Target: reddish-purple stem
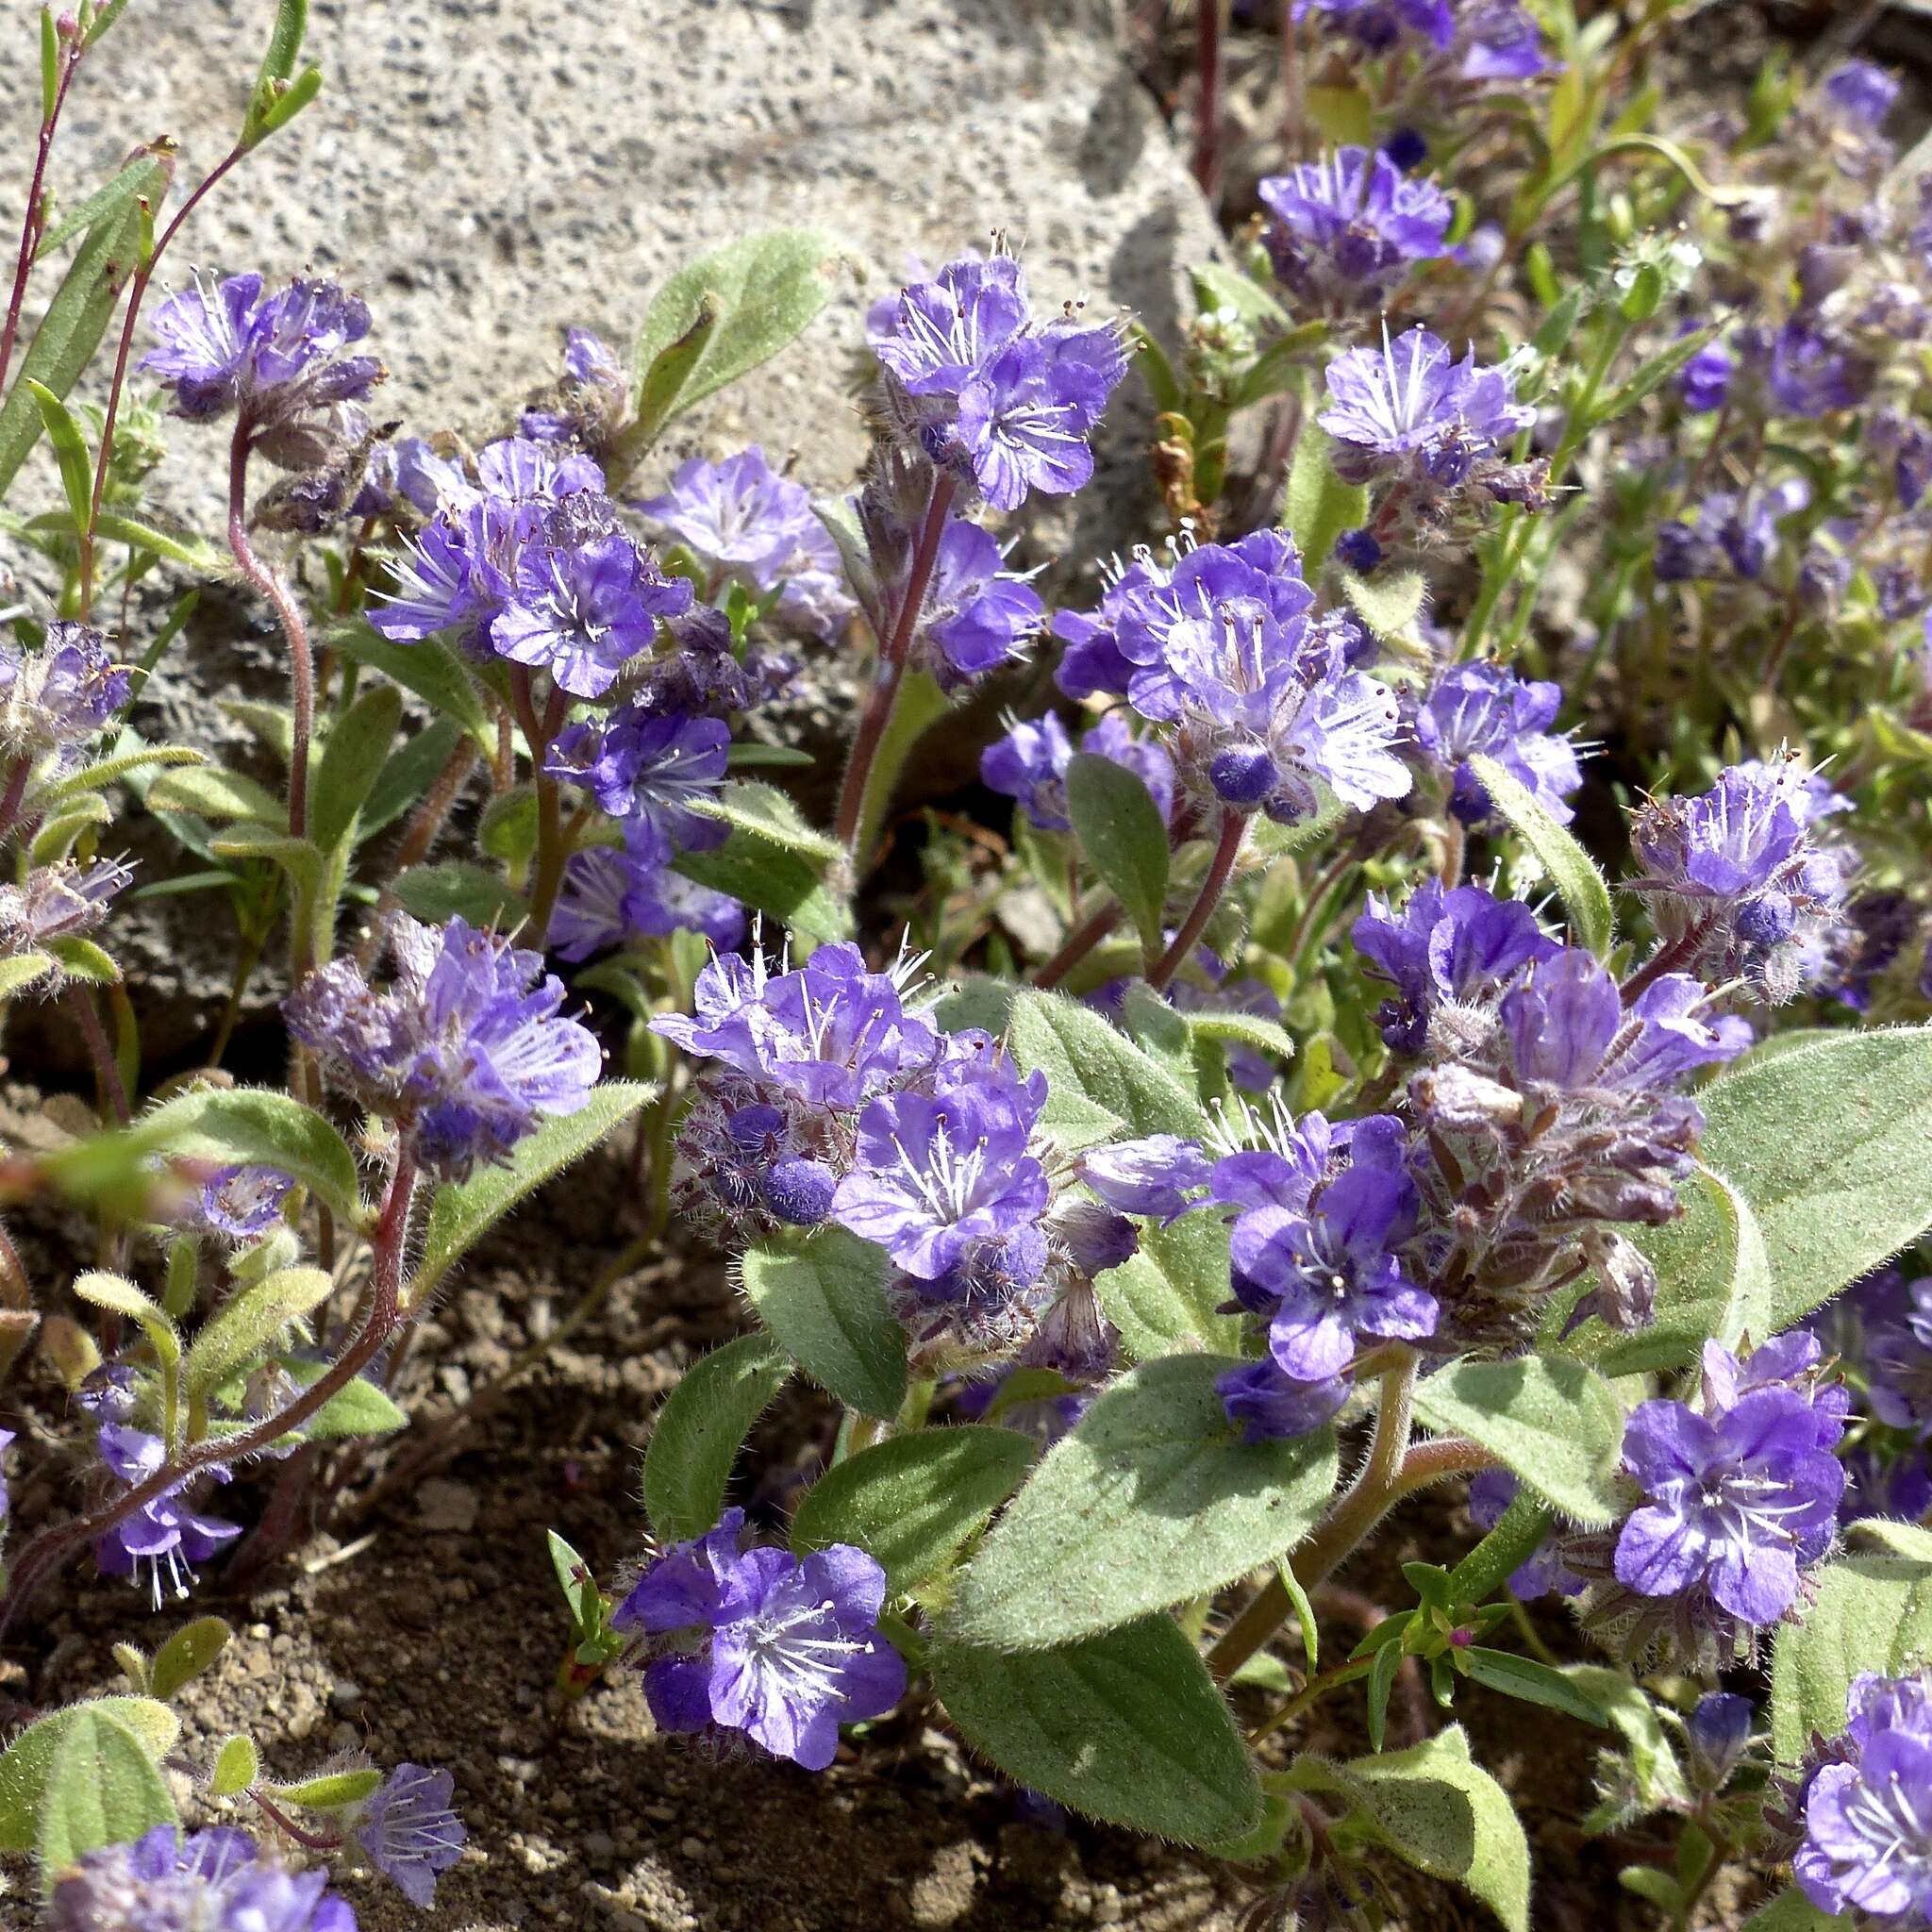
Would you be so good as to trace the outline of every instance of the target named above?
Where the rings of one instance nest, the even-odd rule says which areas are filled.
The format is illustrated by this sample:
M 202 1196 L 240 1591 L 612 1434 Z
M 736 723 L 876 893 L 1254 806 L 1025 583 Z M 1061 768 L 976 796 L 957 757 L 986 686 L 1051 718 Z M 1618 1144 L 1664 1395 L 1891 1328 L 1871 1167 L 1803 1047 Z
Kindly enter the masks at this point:
M 43 199 L 46 171 L 57 126 L 70 84 L 85 47 L 78 35 L 71 39 L 63 35 L 59 72 L 55 99 L 41 126 L 37 155 L 24 221 L 16 271 L 4 325 L 0 329 L 0 390 L 4 390 L 26 291 L 44 226 Z
M 1245 815 L 1230 810 L 1223 814 L 1216 848 L 1206 878 L 1175 938 L 1148 975 L 1148 984 L 1157 991 L 1164 990 L 1199 940 L 1218 904 L 1234 869 L 1248 823 Z

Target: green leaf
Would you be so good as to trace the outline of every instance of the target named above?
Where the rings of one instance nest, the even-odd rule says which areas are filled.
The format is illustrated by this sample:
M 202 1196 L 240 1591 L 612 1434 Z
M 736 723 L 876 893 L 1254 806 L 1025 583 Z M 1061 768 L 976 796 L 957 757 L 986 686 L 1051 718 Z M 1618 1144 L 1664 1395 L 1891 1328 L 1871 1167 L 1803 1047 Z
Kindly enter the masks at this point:
M 1086 1816 L 1191 1845 L 1238 1840 L 1259 1824 L 1262 1807 L 1258 1781 L 1239 1730 L 1194 1647 L 1169 1618 L 1155 1616 L 1061 1649 L 1013 1656 L 941 1641 L 930 1659 L 936 1690 L 965 1740 L 1014 1780 Z
M 1366 486 L 1344 484 L 1335 475 L 1332 460 L 1333 441 L 1317 423 L 1306 397 L 1303 417 L 1288 475 L 1281 520 L 1301 552 L 1304 572 L 1312 577 L 1327 559 L 1339 535 L 1364 523 L 1369 506 Z
M 165 529 L 151 521 L 104 508 L 94 519 L 94 531 L 98 541 L 126 545 L 206 575 L 218 575 L 230 565 L 226 554 L 191 533 Z
M 254 146 L 287 117 L 287 100 L 307 25 L 308 0 L 279 0 L 269 42 L 246 113 L 239 145 L 245 148 Z
M 92 484 L 92 465 L 86 442 L 78 425 L 59 396 L 41 383 L 25 376 L 22 381 L 36 402 L 56 460 L 76 530 L 91 528 Z
M 330 729 L 310 787 L 308 837 L 325 852 L 349 836 L 382 770 L 402 718 L 402 693 L 391 685 L 379 684 L 363 691 Z
M 176 767 L 207 765 L 204 755 L 188 747 L 149 745 L 75 769 L 31 792 L 32 802 L 43 812 L 71 798 L 101 791 L 149 764 Z
M 696 1360 L 674 1387 L 655 1419 L 643 1461 L 643 1504 L 655 1536 L 665 1544 L 700 1538 L 716 1524 L 722 1513 L 734 1462 L 749 1431 L 792 1374 L 792 1364 L 774 1336 L 762 1331 L 739 1338 Z
M 406 869 L 390 883 L 399 902 L 412 916 L 430 924 L 441 924 L 458 915 L 479 927 L 511 930 L 528 918 L 527 903 L 493 870 L 468 860 L 445 860 Z
M 1778 1761 L 1792 1764 L 1805 1754 L 1812 1732 L 1833 1739 L 1846 1728 L 1846 1701 L 1854 1678 L 1865 1671 L 1899 1676 L 1932 1653 L 1932 1532 L 1900 1524 L 1860 1523 L 1849 1526 L 1846 1540 L 1863 1545 L 1809 1574 L 1816 1598 L 1798 1623 L 1780 1624 L 1775 1631 L 1772 1675 L 1773 1738 Z
M 35 1841 L 44 1892 L 50 1895 L 57 1877 L 85 1854 L 106 1845 L 131 1842 L 157 1826 L 178 1823 L 170 1790 L 140 1737 L 99 1708 L 82 1705 L 58 1738 L 42 1794 Z
M 229 1642 L 232 1634 L 228 1625 L 219 1617 L 208 1616 L 194 1619 L 174 1633 L 156 1653 L 149 1670 L 149 1689 L 156 1698 L 167 1700 L 178 1690 L 205 1673 Z
M 1374 142 L 1374 106 L 1368 94 L 1357 87 L 1316 84 L 1304 90 L 1304 109 L 1311 123 L 1330 144 L 1365 146 Z
M 663 422 L 750 372 L 799 335 L 824 306 L 831 291 L 824 268 L 837 250 L 836 238 L 814 229 L 775 229 L 744 237 L 675 274 L 652 301 L 640 332 L 634 356 L 641 407 L 655 366 L 667 349 L 690 334 L 709 303 L 717 319 L 669 400 L 660 405 Z
M 325 874 L 325 855 L 309 840 L 294 838 L 267 826 L 250 824 L 232 826 L 227 832 L 209 841 L 208 849 L 214 858 L 256 861 L 275 865 L 286 874 L 295 894 L 303 904 L 312 907 L 321 893 Z
M 1291 319 L 1287 311 L 1264 285 L 1250 275 L 1217 263 L 1206 262 L 1189 268 L 1189 277 L 1197 308 L 1202 311 L 1230 310 L 1252 325 L 1272 330 L 1291 327 Z
M 1601 1706 L 1564 1673 L 1536 1660 L 1511 1653 L 1473 1645 L 1459 1653 L 1458 1661 L 1470 1678 L 1501 1694 L 1552 1708 L 1599 1728 L 1609 1728 L 1609 1720 Z
M 480 1169 L 467 1181 L 437 1188 L 424 1238 L 421 1260 L 405 1291 L 404 1306 L 419 1307 L 452 1266 L 489 1228 L 542 1184 L 594 1148 L 653 1096 L 655 1089 L 641 1082 L 605 1080 L 592 1089 L 583 1108 L 571 1115 L 547 1117 L 538 1128 L 516 1144 L 507 1162 Z
M 69 857 L 83 835 L 95 826 L 113 823 L 114 815 L 107 801 L 97 793 L 84 793 L 64 813 L 43 820 L 32 837 L 28 858 L 33 865 L 56 864 Z
M 649 446 L 676 408 L 680 394 L 691 381 L 724 313 L 719 299 L 708 291 L 700 296 L 693 318 L 683 333 L 658 352 L 639 382 L 633 438 L 640 449 Z
M 137 1322 L 165 1370 L 172 1371 L 181 1362 L 181 1337 L 173 1320 L 160 1306 L 121 1274 L 92 1270 L 77 1276 L 73 1285 L 74 1293 L 81 1300 Z
M 109 1722 L 134 1735 L 151 1759 L 158 1761 L 173 1750 L 180 1732 L 180 1720 L 168 1705 L 148 1697 L 112 1696 L 78 1703 L 52 1711 L 23 1730 L 0 1756 L 0 1851 L 24 1852 L 33 1849 L 42 1803 L 60 1740 L 67 1730 L 84 1716 Z
M 1624 1413 L 1610 1385 L 1582 1363 L 1562 1357 L 1529 1357 L 1504 1361 L 1467 1360 L 1421 1379 L 1415 1394 L 1416 1418 L 1438 1434 L 1466 1436 L 1499 1457 L 1530 1489 L 1577 1523 L 1591 1526 L 1613 1522 L 1622 1507 L 1614 1479 L 1621 1457 Z
M 141 196 L 158 209 L 166 191 L 170 170 L 160 159 L 148 158 L 143 176 L 124 198 L 91 223 L 84 241 L 58 289 L 20 365 L 19 377 L 0 409 L 0 499 L 5 496 L 44 425 L 28 381 L 64 399 L 91 358 L 118 305 L 123 286 L 135 268 L 142 225 Z
M 407 738 L 384 761 L 360 811 L 357 834 L 358 845 L 367 841 L 425 799 L 466 735 L 456 720 L 443 718 L 433 721 Z
M 251 1788 L 257 1781 L 259 1774 L 258 1754 L 251 1739 L 239 1733 L 226 1739 L 220 1748 L 211 1776 L 208 1795 L 217 1799 L 238 1795 Z
M 0 958 L 0 1000 L 12 999 L 57 970 L 58 962 L 51 954 L 41 950 Z
M 1340 573 L 1342 589 L 1358 615 L 1378 638 L 1395 637 L 1414 624 L 1424 608 L 1427 591 L 1426 581 L 1420 571 L 1384 571 L 1369 580 L 1344 570 Z
M 1850 1914 L 1831 1915 L 1820 1909 L 1794 1884 L 1755 1912 L 1744 1924 L 1741 1932 L 1830 1932 L 1830 1928 L 1849 1928 L 1857 1923 Z
M 854 928 L 849 907 L 826 887 L 815 867 L 797 855 L 734 825 L 724 844 L 710 852 L 679 852 L 674 861 L 675 870 L 697 883 L 726 893 L 749 907 L 774 916 L 791 928 L 816 941 L 838 941 L 850 938 Z
M 455 721 L 475 739 L 486 757 L 495 749 L 496 727 L 470 673 L 450 647 L 435 638 L 406 645 L 390 642 L 362 621 L 339 627 L 328 634 L 328 644 L 365 667 L 380 672 L 396 684 L 423 698 L 439 715 Z
M 939 718 L 952 710 L 951 702 L 929 672 L 915 668 L 905 675 L 865 786 L 855 849 L 862 865 L 876 846 L 879 830 L 911 752 Z M 838 526 L 821 507 L 820 517 L 837 536 Z M 848 576 L 853 573 L 853 562 L 847 558 Z
M 364 1374 L 353 1378 L 325 1402 L 302 1428 L 304 1437 L 319 1441 L 392 1433 L 408 1426 L 408 1418 L 388 1393 Z M 327 1365 L 305 1358 L 281 1357 L 278 1364 L 299 1386 L 306 1387 L 321 1377 Z
M 1470 763 L 1490 800 L 1534 854 L 1562 899 L 1578 941 L 1601 958 L 1607 955 L 1615 928 L 1607 887 L 1587 854 L 1566 828 L 1558 824 L 1514 776 L 1486 755 L 1476 753 Z
M 177 1095 L 117 1133 L 100 1136 L 43 1157 L 42 1168 L 57 1184 L 87 1198 L 120 1190 L 144 1196 L 148 1177 L 145 1166 L 156 1155 L 224 1164 L 263 1164 L 278 1168 L 324 1200 L 341 1217 L 353 1220 L 358 1213 L 357 1163 L 349 1148 L 325 1118 L 277 1091 L 242 1089 L 195 1091 Z
M 1005 1650 L 1028 1650 L 1066 1643 L 1189 1598 L 1205 1596 L 1291 1550 L 1316 1523 L 1334 1491 L 1339 1463 L 1333 1432 L 1324 1429 L 1290 1441 L 1248 1443 L 1231 1424 L 1214 1387 L 1217 1376 L 1240 1364 L 1219 1356 L 1170 1355 L 1133 1369 L 1101 1394 L 1072 1432 L 1053 1447 L 962 1574 L 952 1626 L 967 1642 Z
M 186 1357 L 185 1379 L 190 1391 L 207 1391 L 263 1355 L 283 1330 L 326 1300 L 335 1285 L 327 1271 L 307 1266 L 277 1270 L 233 1291 L 196 1335 Z
M 793 800 L 778 788 L 760 781 L 732 781 L 714 793 L 694 795 L 688 803 L 700 815 L 720 819 L 782 850 L 794 852 L 822 867 L 843 857 L 837 841 L 809 824 Z
M 1766 1327 L 1774 1333 L 1796 1322 L 1932 1226 L 1932 1026 L 1848 1032 L 1724 1074 L 1698 1094 L 1707 1120 L 1702 1157 L 1750 1203 L 1762 1233 L 1772 1281 Z
M 121 970 L 108 954 L 95 942 L 81 936 L 72 935 L 49 940 L 46 948 L 67 977 L 92 984 L 112 985 L 121 983 Z
M 1234 1353 L 1240 1342 L 1240 1318 L 1217 1312 L 1229 1298 L 1228 1225 L 1214 1215 L 1194 1213 L 1166 1227 L 1143 1224 L 1139 1251 L 1121 1266 L 1096 1276 L 1094 1287 L 1104 1311 L 1121 1333 L 1124 1346 L 1133 1359 L 1143 1362 L 1176 1353 Z
M 977 1532 L 1023 1479 L 1038 1453 L 1032 1438 L 1006 1428 L 971 1424 L 920 1430 L 882 1441 L 832 1467 L 806 1494 L 796 1512 L 790 1542 L 799 1555 L 838 1542 L 853 1544 L 871 1555 L 886 1572 L 890 1595 L 916 1592 L 943 1574 L 959 1547 Z
M 1125 1122 L 1136 1136 L 1165 1132 L 1196 1139 L 1208 1128 L 1206 1114 L 1191 1089 L 1091 1008 L 1058 994 L 1022 990 L 1012 1000 L 1008 1045 L 1021 1073 L 1045 1072 L 1050 1087 L 1074 1091 Z
M 1297 390 L 1303 382 L 1305 367 L 1312 354 L 1327 341 L 1330 331 L 1328 324 L 1317 321 L 1273 338 L 1249 365 L 1237 375 L 1227 389 L 1227 407 L 1231 411 L 1249 408 L 1261 401 Z
M 362 1802 L 381 1785 L 384 1775 L 381 1770 L 373 1768 L 316 1775 L 291 1784 L 264 1784 L 263 1790 L 277 1801 L 297 1805 L 307 1809 L 326 1811 L 339 1810 Z
M 1527 1932 L 1530 1871 L 1529 1847 L 1512 1804 L 1499 1783 L 1470 1759 L 1467 1740 L 1460 1725 L 1452 1725 L 1409 1750 L 1334 1765 L 1307 1754 L 1296 1759 L 1283 1779 L 1293 1790 L 1334 1792 L 1350 1800 L 1362 1828 L 1410 1865 L 1432 1877 L 1459 1883 L 1495 1913 L 1509 1932 Z
M 895 1417 L 907 1391 L 905 1337 L 887 1302 L 888 1264 L 883 1251 L 839 1227 L 829 1226 L 794 1244 L 762 1243 L 746 1251 L 742 1260 L 743 1289 L 762 1322 L 805 1372 L 851 1408 L 880 1419 Z
M 1745 1336 L 1759 1343 L 1782 1325 L 1772 1314 L 1774 1292 L 1767 1250 L 1756 1215 L 1741 1194 L 1715 1171 L 1702 1168 L 1680 1191 L 1683 1216 L 1656 1228 L 1632 1228 L 1629 1238 L 1651 1262 L 1657 1275 L 1654 1322 L 1626 1334 L 1594 1317 L 1563 1346 L 1608 1375 L 1674 1370 L 1695 1362 L 1705 1339 L 1715 1339 L 1735 1352 Z
M 1048 1134 L 1060 1154 L 1070 1156 L 1124 1136 L 1124 1123 L 1078 1093 L 1050 1092 L 1039 1118 L 1040 1127 Z
M 285 804 L 250 777 L 209 765 L 176 767 L 162 773 L 150 787 L 145 804 L 154 811 L 187 811 L 211 821 L 240 821 L 257 824 L 286 834 L 287 817 Z
M 1590 1663 L 1566 1666 L 1563 1674 L 1601 1710 L 1621 1738 L 1640 1793 L 1647 1806 L 1690 1807 L 1694 1801 L 1665 1725 L 1652 1701 L 1625 1672 Z
M 1159 808 L 1138 774 L 1108 758 L 1085 753 L 1074 756 L 1065 774 L 1065 790 L 1074 831 L 1092 869 L 1124 907 L 1150 952 L 1161 943 L 1170 857 L 1167 828 Z
M 1278 1022 L 1237 1011 L 1191 1011 L 1185 1015 L 1189 1030 L 1196 1039 L 1233 1043 L 1275 1056 L 1285 1061 L 1292 1059 L 1296 1052 L 1295 1041 Z

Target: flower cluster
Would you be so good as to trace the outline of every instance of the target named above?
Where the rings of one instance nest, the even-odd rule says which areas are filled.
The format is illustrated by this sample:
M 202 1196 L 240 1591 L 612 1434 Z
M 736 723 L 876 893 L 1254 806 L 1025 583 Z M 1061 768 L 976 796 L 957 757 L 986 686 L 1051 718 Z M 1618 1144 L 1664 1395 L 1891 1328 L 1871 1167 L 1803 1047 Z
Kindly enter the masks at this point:
M 187 1490 L 199 1484 L 198 1475 L 178 1483 L 127 1516 L 95 1541 L 95 1559 L 103 1574 L 128 1577 L 138 1585 L 145 1567 L 153 1607 L 158 1611 L 165 1594 L 185 1601 L 195 1579 L 194 1565 L 208 1560 L 242 1531 L 240 1524 L 205 1514 L 185 1499 Z M 99 1430 L 98 1450 L 108 1474 L 131 1490 L 158 1474 L 167 1462 L 166 1444 L 158 1437 L 112 1421 Z M 201 1473 L 220 1483 L 229 1480 L 228 1470 L 218 1465 Z
M 1574 816 L 1566 799 L 1583 783 L 1576 752 L 1568 737 L 1549 730 L 1562 704 L 1562 689 L 1552 681 L 1524 681 L 1497 666 L 1473 662 L 1444 671 L 1417 709 L 1414 737 L 1433 767 L 1449 778 L 1449 808 L 1467 824 L 1481 825 L 1491 820 L 1494 808 L 1469 761 L 1475 755 L 1489 756 L 1518 780 L 1557 822 L 1564 824 Z
M 990 257 L 964 256 L 874 306 L 868 319 L 868 337 L 882 372 L 881 408 L 894 434 L 997 510 L 1016 509 L 1030 492 L 1065 495 L 1080 489 L 1092 475 L 1093 460 L 1088 439 L 1127 367 L 1121 338 L 1114 327 L 1084 325 L 1071 316 L 1041 325 L 1032 313 L 1024 272 L 1016 257 L 997 248 Z
M 386 936 L 393 972 L 388 990 L 374 989 L 352 958 L 341 958 L 314 971 L 283 1003 L 289 1029 L 367 1106 L 397 1124 L 408 1157 L 442 1179 L 462 1179 L 478 1161 L 500 1160 L 546 1116 L 570 1115 L 584 1107 L 602 1066 L 602 1052 L 594 1036 L 575 1021 L 558 1017 L 565 988 L 542 970 L 541 957 L 454 918 L 440 929 L 394 914 Z
M 706 1736 L 721 1745 L 740 1737 L 764 1754 L 821 1771 L 833 1761 L 841 1724 L 878 1717 L 899 1701 L 908 1681 L 905 1662 L 877 1628 L 886 1594 L 886 1574 L 870 1557 L 848 1545 L 836 1543 L 798 1559 L 783 1550 L 745 1545 L 743 1510 L 731 1508 L 705 1537 L 674 1545 L 647 1565 L 610 1617 L 614 1630 L 638 1633 L 651 1641 L 643 1683 L 655 1723 L 663 1731 Z
M 980 754 L 980 777 L 990 789 L 1017 800 L 1031 824 L 1041 830 L 1070 830 L 1065 788 L 1066 774 L 1075 749 L 1059 719 L 1049 712 L 1034 723 L 1009 719 L 1008 732 Z M 1172 817 L 1175 787 L 1172 759 L 1159 742 L 1136 738 L 1119 710 L 1108 713 L 1085 732 L 1077 748 L 1082 755 L 1103 758 L 1134 773 L 1145 785 L 1164 821 Z
M 1344 630 L 1311 621 L 1312 597 L 1292 541 L 1278 531 L 1260 531 L 1231 545 L 1203 545 L 1182 552 L 1169 570 L 1144 561 L 1113 588 L 1095 630 L 1085 637 L 1079 681 L 1086 690 L 1111 689 L 1162 731 L 1183 789 L 1211 807 L 1292 823 L 1314 815 L 1325 790 L 1358 810 L 1407 792 L 1410 774 L 1396 752 L 1399 709 L 1389 689 L 1353 665 Z
M 1298 298 L 1338 321 L 1359 321 L 1382 308 L 1417 265 L 1443 255 L 1454 208 L 1449 199 L 1433 182 L 1405 174 L 1386 153 L 1344 146 L 1320 160 L 1301 164 L 1284 175 L 1262 180 L 1257 191 L 1271 219 L 1266 238 L 1278 276 Z
M 176 1825 L 158 1825 L 132 1843 L 109 1844 L 89 1853 L 64 1873 L 55 1874 L 49 1905 L 51 1932 L 356 1932 L 357 1919 L 347 1901 L 328 1888 L 326 1873 L 294 1873 L 261 1854 L 253 1838 L 232 1827 L 214 1827 L 183 1836 Z
M 13 757 L 36 760 L 53 754 L 64 760 L 85 742 L 98 737 L 129 698 L 133 678 L 128 667 L 117 663 L 101 632 L 64 619 L 48 625 L 39 651 L 28 651 L 9 640 L 0 640 L 0 748 Z

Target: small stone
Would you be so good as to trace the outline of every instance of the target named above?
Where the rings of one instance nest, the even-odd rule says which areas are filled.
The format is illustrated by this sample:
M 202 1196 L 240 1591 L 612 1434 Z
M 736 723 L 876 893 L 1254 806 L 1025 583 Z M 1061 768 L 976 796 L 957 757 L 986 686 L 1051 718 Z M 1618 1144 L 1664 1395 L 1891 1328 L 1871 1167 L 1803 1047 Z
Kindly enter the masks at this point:
M 351 1679 L 341 1679 L 335 1684 L 329 1693 L 329 1704 L 338 1713 L 345 1715 L 353 1712 L 360 1706 L 366 1694 L 362 1686 Z
M 605 1831 L 597 1830 L 586 1835 L 581 1843 L 582 1854 L 588 1858 L 598 1863 L 606 1862 L 613 1858 L 617 1851 L 616 1840 Z
M 441 1478 L 430 1478 L 421 1483 L 416 1491 L 417 1514 L 424 1526 L 431 1530 L 467 1534 L 475 1529 L 480 1509 L 480 1499 L 474 1488 Z

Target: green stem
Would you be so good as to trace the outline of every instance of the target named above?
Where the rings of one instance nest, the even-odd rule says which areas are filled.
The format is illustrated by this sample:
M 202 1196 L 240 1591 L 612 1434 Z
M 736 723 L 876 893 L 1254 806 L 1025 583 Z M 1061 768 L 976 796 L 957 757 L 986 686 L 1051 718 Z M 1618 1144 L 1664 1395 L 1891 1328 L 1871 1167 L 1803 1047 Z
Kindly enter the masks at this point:
M 568 858 L 558 783 L 544 773 L 545 757 L 554 729 L 547 715 L 540 719 L 535 706 L 530 671 L 527 666 L 512 665 L 509 669 L 509 682 L 516 717 L 531 758 L 539 816 L 537 860 L 531 894 L 529 930 L 532 945 L 542 950 Z

